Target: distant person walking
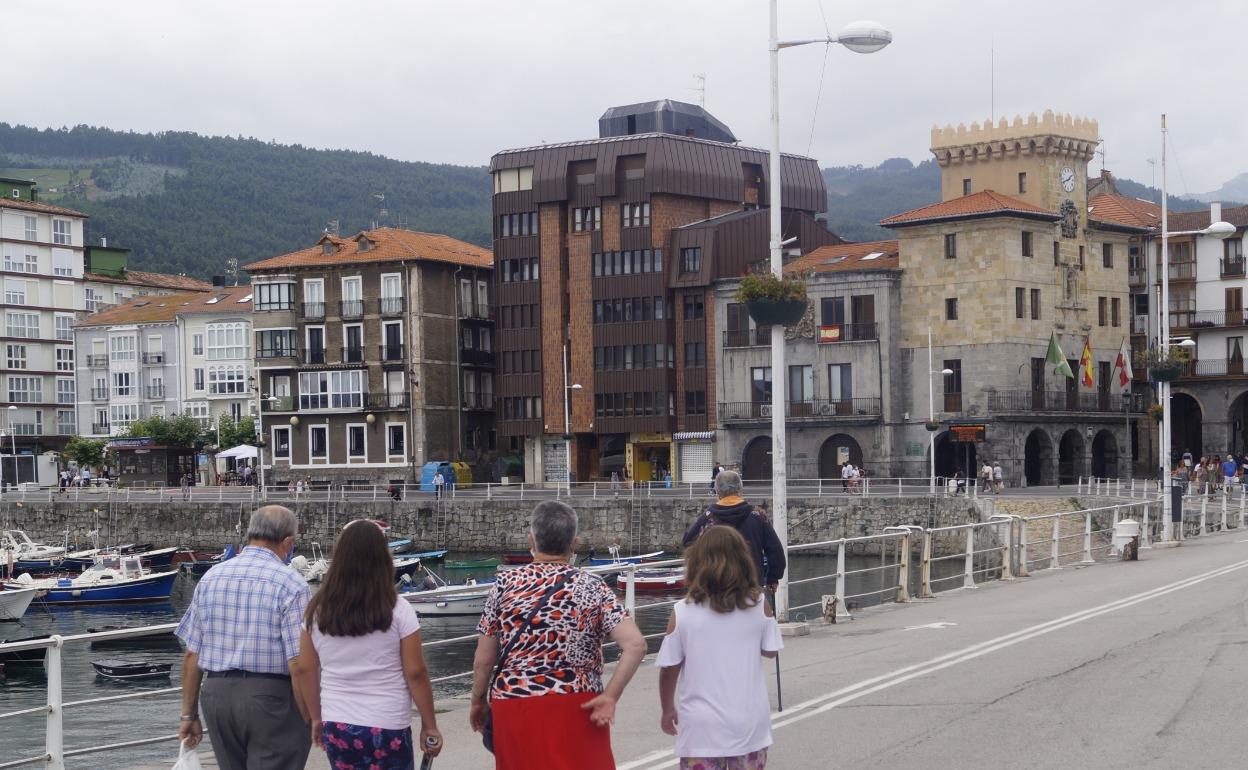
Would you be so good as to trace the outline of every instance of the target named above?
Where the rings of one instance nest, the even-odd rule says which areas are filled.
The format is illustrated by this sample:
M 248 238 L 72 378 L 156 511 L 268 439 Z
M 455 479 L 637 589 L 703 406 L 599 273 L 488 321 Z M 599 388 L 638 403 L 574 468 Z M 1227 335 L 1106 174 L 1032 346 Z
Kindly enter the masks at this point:
M 711 491 L 713 492 L 715 487 L 715 480 L 718 476 L 724 469 L 722 465 L 716 462 L 713 468 L 711 481 L 710 486 Z
M 419 619 L 409 602 L 399 596 L 394 585 L 393 564 L 384 533 L 374 522 L 354 519 L 341 531 L 334 549 L 334 557 L 317 593 L 310 599 L 301 636 L 297 678 L 311 721 L 310 740 L 325 751 L 334 770 L 405 770 L 413 767 L 412 704 L 416 706 L 422 720 L 417 746 L 434 757 L 442 750 L 442 737 L 437 727 L 432 690 L 422 649 Z
M 298 520 L 292 511 L 282 506 L 266 505 L 252 513 L 247 533 L 248 543 L 239 554 L 208 571 L 200 581 L 176 632 L 186 645 L 182 673 L 183 696 L 179 736 L 191 749 L 200 743 L 206 725 L 218 765 L 223 770 L 256 770 L 260 768 L 303 768 L 310 749 L 309 726 L 296 680 L 299 640 L 309 596 L 307 581 L 284 563 L 293 549 Z
M 733 471 L 722 471 L 716 479 L 717 502 L 712 504 L 705 513 L 700 516 L 683 536 L 682 546 L 688 549 L 708 528 L 718 525 L 727 525 L 738 531 L 746 540 L 756 567 L 756 573 L 762 585 L 773 592 L 788 566 L 785 553 L 771 524 L 742 498 L 742 481 L 740 475 Z
M 440 471 L 436 471 L 432 481 L 436 499 L 442 500 L 445 483 L 445 479 L 443 475 Z
M 769 702 L 761 664 L 762 657 L 774 658 L 783 646 L 778 627 L 762 592 L 745 539 L 731 527 L 711 527 L 685 553 L 686 598 L 674 605 L 656 662 L 660 669 L 661 730 L 676 737 L 675 752 L 685 770 L 764 770 L 768 750 L 772 742 Z
M 1222 464 L 1222 472 L 1224 479 L 1224 489 L 1229 490 L 1231 486 L 1235 482 L 1238 465 L 1235 460 L 1233 455 L 1227 453 L 1225 461 Z
M 91 473 L 89 467 L 84 467 L 82 470 L 81 481 L 81 485 L 84 487 L 90 487 Z
M 189 471 L 183 474 L 181 478 L 180 483 L 182 494 L 182 499 L 188 502 L 191 498 L 192 475 Z
M 1001 494 L 1004 488 L 1004 477 L 1003 470 L 999 461 L 994 462 L 992 472 L 994 485 L 996 494 Z

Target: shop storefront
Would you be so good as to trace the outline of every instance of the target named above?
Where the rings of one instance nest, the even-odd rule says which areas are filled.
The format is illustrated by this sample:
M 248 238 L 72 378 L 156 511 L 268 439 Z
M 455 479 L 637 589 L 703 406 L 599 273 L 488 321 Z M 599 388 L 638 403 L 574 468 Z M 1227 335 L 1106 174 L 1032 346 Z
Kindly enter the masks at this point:
M 636 482 L 663 483 L 669 478 L 673 464 L 671 438 L 668 434 L 656 433 L 631 433 L 626 450 L 626 467 L 630 478 Z

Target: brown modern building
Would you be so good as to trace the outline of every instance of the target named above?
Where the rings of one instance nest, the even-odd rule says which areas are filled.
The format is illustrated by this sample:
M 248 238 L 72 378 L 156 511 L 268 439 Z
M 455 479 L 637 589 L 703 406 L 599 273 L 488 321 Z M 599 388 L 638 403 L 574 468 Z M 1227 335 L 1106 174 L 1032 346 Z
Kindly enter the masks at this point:
M 269 483 L 283 483 L 293 476 L 310 476 L 317 483 L 387 483 L 416 481 L 425 462 L 464 460 L 483 473 L 496 448 L 493 424 L 493 319 L 491 309 L 492 258 L 488 250 L 442 235 L 379 227 L 348 238 L 325 234 L 314 247 L 245 266 L 252 277 L 256 365 L 265 443 L 263 455 Z
M 572 480 L 618 477 L 643 481 L 694 477 L 709 480 L 713 453 L 705 450 L 716 426 L 713 281 L 741 275 L 767 257 L 768 153 L 737 145 L 728 128 L 697 106 L 662 101 L 614 108 L 602 116 L 598 139 L 502 151 L 492 158 L 495 267 L 499 330 L 498 423 L 505 450 L 523 454 L 526 481 L 564 481 L 570 455 Z M 839 241 L 812 217 L 826 208 L 826 190 L 815 159 L 787 155 L 782 158 L 787 236 L 796 236 L 795 250 Z M 571 420 L 564 423 L 565 397 Z

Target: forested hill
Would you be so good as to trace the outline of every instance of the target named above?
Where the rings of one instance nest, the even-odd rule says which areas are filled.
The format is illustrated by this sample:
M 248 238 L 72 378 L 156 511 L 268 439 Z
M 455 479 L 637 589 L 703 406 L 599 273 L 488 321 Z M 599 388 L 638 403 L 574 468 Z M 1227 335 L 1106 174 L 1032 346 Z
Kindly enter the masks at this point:
M 131 248 L 133 267 L 205 277 L 222 272 L 225 260 L 233 256 L 242 264 L 311 245 L 331 220 L 337 220 L 342 234 L 352 234 L 377 222 L 449 234 L 483 246 L 490 246 L 490 181 L 485 168 L 398 161 L 363 152 L 317 150 L 244 138 L 210 137 L 182 132 L 143 134 L 82 126 L 71 129 L 40 130 L 0 123 L 0 175 L 36 179 L 43 199 L 89 213 L 88 244 L 105 234 L 111 246 Z
M 490 246 L 490 181 L 486 168 L 397 161 L 367 152 L 317 150 L 245 138 L 210 137 L 184 132 L 142 134 L 89 127 L 40 130 L 0 123 L 0 176 L 36 179 L 43 199 L 79 209 L 92 216 L 87 222 L 88 243 L 107 235 L 110 246 L 132 248 L 135 268 L 207 277 L 223 272 L 226 259 L 236 258 L 240 264 L 306 247 L 335 219 L 345 236 L 378 223 L 441 232 L 484 246 Z M 829 196 L 829 228 L 850 241 L 893 237 L 876 223 L 885 217 L 939 200 L 939 168 L 930 159 L 917 165 L 897 157 L 875 167 L 853 166 L 824 169 Z M 1156 193 L 1130 180 L 1117 180 L 1122 194 L 1156 200 Z M 1174 211 L 1201 208 L 1205 204 L 1171 198 Z

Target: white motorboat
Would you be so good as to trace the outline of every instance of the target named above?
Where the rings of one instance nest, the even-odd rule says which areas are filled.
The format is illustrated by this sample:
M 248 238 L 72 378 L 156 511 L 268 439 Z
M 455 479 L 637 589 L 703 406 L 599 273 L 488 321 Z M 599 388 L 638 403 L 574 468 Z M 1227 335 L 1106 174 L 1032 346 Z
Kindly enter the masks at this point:
M 16 589 L 0 590 L 0 621 L 20 621 L 39 591 L 39 589 L 34 587 Z
M 47 593 L 40 601 L 49 604 L 74 604 L 152 601 L 168 601 L 178 571 L 156 572 L 144 567 L 139 556 L 109 556 L 99 558 L 95 565 L 77 576 L 36 579 L 25 573 L 7 583 L 6 589 L 37 588 Z
M 51 565 L 64 557 L 67 550 L 63 547 L 51 546 L 34 542 L 24 531 L 15 529 L 0 531 L 0 553 L 5 563 L 12 561 L 18 563 L 18 569 L 36 569 Z
M 421 595 L 421 593 L 409 593 L 401 595 L 409 601 L 418 614 L 424 616 L 479 616 L 484 608 L 485 594 L 461 594 Z
M 300 554 L 291 559 L 289 566 L 297 572 L 309 583 L 319 582 L 327 573 L 329 565 L 319 544 L 314 542 L 311 546 L 312 556 L 310 558 Z

